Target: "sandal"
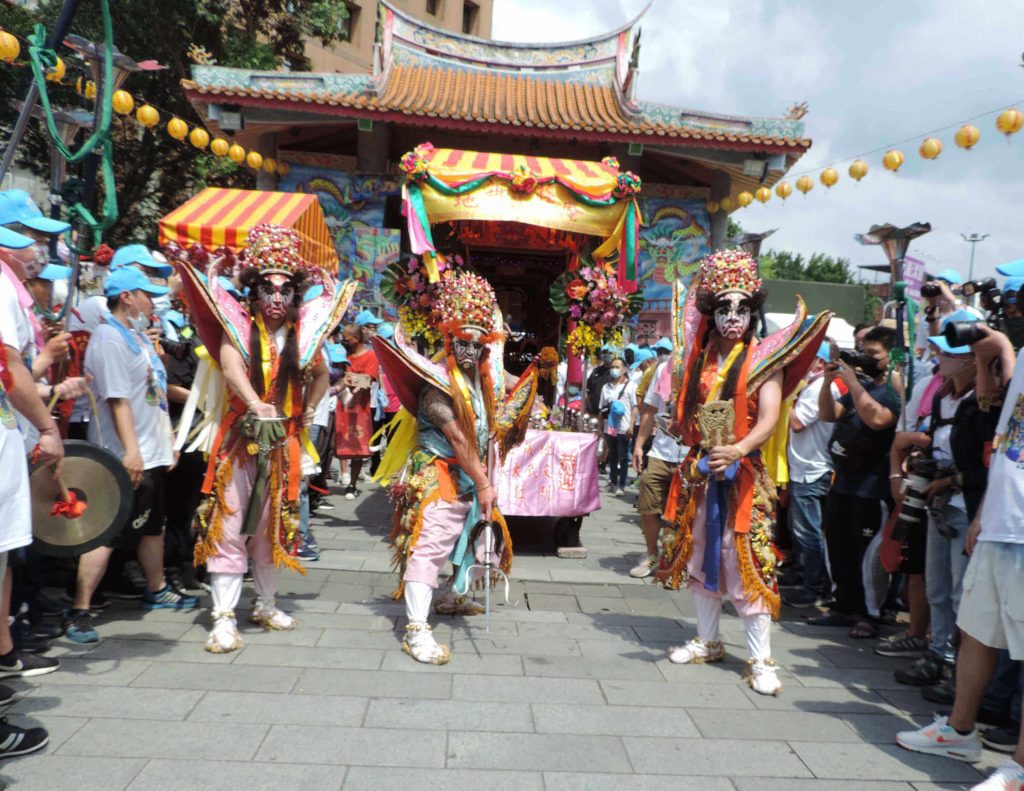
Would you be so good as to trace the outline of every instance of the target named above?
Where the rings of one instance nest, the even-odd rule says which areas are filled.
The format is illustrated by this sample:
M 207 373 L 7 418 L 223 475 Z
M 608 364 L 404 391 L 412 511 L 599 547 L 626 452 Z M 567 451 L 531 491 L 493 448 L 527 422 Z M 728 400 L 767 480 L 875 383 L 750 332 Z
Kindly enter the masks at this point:
M 877 625 L 872 619 L 864 618 L 860 618 L 849 631 L 849 637 L 856 639 L 873 639 L 878 637 L 879 630 Z
M 853 622 L 853 617 L 834 611 L 827 612 L 807 619 L 807 623 L 812 626 L 832 626 L 837 627 L 850 626 Z

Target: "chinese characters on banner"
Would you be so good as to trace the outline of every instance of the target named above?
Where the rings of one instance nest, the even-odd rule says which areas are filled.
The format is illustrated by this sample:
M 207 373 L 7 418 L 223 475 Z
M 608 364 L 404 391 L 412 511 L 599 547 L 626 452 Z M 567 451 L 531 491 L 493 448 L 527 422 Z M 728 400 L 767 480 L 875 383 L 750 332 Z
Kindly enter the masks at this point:
M 597 467 L 598 435 L 589 433 L 581 433 L 529 430 L 523 443 L 509 454 L 497 474 L 498 509 L 506 516 L 532 516 L 557 517 L 586 515 L 600 508 L 599 484 Z

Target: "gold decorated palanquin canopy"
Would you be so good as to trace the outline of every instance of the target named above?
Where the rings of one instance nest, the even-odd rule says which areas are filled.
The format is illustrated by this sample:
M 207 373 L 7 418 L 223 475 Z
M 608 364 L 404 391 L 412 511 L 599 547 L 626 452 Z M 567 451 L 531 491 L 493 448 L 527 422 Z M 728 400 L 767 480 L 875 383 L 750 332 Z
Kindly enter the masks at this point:
M 216 188 L 210 186 L 159 220 L 159 239 L 161 246 L 171 241 L 186 249 L 197 242 L 210 250 L 223 246 L 237 253 L 244 248 L 249 229 L 263 222 L 293 228 L 300 236 L 300 251 L 305 259 L 327 272 L 337 273 L 338 257 L 317 196 L 309 194 Z
M 639 178 L 631 172 L 621 172 L 617 161 L 609 156 L 600 162 L 435 148 L 427 142 L 405 155 L 399 165 L 405 176 L 403 203 L 412 251 L 428 257 L 435 252 L 430 226 L 437 223 L 470 220 L 513 222 L 600 237 L 602 241 L 593 256 L 604 260 L 618 256 L 619 282 L 628 293 L 636 290 L 637 235 L 641 217 L 635 198 L 641 187 Z

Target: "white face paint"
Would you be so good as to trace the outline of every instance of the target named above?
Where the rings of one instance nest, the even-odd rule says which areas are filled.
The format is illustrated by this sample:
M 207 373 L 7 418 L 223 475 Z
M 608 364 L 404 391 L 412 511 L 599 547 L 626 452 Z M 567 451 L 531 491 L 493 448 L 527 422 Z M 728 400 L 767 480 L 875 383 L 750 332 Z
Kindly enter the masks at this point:
M 480 331 L 473 329 L 466 329 L 467 338 L 453 337 L 453 352 L 457 365 L 464 370 L 471 370 L 477 366 L 483 354 L 484 348 Z
M 724 295 L 719 306 L 715 309 L 714 314 L 715 325 L 719 335 L 728 340 L 737 340 L 742 338 L 750 325 L 751 313 L 749 306 L 742 304 L 743 295 L 735 292 Z

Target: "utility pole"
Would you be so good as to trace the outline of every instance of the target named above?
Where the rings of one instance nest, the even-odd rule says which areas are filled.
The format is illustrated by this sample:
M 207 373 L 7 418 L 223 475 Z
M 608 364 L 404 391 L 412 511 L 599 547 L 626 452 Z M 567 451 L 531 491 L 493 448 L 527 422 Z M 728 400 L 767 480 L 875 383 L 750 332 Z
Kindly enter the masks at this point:
M 981 234 L 973 233 L 968 235 L 962 233 L 961 235 L 964 241 L 969 243 L 971 246 L 971 254 L 970 258 L 968 280 L 973 280 L 973 270 L 976 244 L 987 238 L 989 234 Z

